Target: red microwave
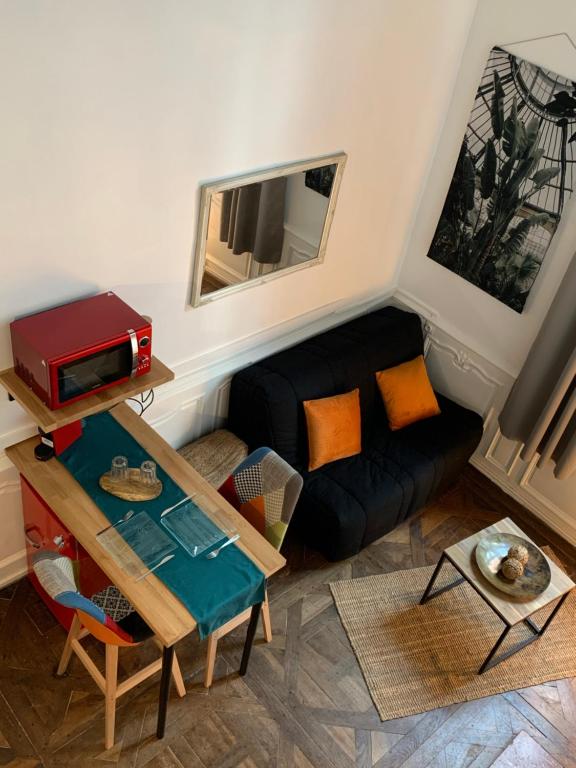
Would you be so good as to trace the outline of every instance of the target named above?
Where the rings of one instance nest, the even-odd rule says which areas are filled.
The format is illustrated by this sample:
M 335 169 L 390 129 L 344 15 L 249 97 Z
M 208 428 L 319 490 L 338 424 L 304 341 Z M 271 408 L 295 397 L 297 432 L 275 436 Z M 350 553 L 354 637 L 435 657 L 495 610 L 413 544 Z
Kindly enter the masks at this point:
M 131 378 L 149 372 L 151 365 L 151 324 L 111 291 L 14 320 L 10 326 L 15 371 L 49 408 L 57 409 Z

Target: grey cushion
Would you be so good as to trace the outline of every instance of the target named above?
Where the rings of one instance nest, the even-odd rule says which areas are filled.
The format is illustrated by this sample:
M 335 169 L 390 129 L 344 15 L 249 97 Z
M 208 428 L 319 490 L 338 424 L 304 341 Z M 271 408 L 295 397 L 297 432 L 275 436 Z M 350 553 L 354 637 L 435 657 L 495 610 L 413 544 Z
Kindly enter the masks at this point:
M 246 443 L 227 430 L 221 429 L 208 434 L 180 448 L 178 452 L 195 470 L 215 488 L 219 488 L 243 459 L 248 455 L 248 449 Z

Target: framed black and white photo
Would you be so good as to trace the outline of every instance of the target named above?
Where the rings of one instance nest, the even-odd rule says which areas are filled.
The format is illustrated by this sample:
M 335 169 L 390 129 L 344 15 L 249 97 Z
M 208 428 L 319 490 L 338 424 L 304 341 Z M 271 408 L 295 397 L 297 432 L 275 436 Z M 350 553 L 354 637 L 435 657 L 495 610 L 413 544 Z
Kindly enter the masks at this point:
M 567 200 L 571 194 L 576 145 L 576 83 L 498 48 L 493 48 L 478 89 L 454 173 L 428 256 L 518 312 L 522 311 L 560 220 Z

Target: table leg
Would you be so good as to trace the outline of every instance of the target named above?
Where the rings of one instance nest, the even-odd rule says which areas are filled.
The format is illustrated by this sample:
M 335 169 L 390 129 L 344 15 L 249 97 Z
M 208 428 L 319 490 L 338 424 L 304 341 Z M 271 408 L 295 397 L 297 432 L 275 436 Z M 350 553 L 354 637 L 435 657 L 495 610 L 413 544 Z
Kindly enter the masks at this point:
M 490 652 L 482 665 L 479 670 L 478 674 L 481 674 L 488 669 L 491 661 L 508 634 L 511 628 L 510 624 L 506 626 L 496 643 Z
M 429 582 L 421 599 L 420 604 L 424 604 L 427 600 L 431 590 L 434 584 L 444 562 L 446 558 L 443 552 L 438 562 Z
M 420 601 L 420 605 L 437 596 L 461 584 L 465 581 L 464 577 L 460 578 L 448 585 L 441 588 L 431 595 L 430 593 L 445 560 L 449 560 L 443 552 L 441 557 L 437 564 L 435 569 L 422 597 Z
M 567 593 L 562 596 L 553 610 L 541 628 L 534 622 L 529 618 L 525 619 L 524 623 L 539 637 L 541 637 L 547 629 L 568 596 L 569 593 Z
M 160 686 L 157 726 L 157 738 L 164 738 L 168 702 L 172 675 L 172 669 L 174 653 L 174 646 L 163 647 L 162 670 Z
M 246 636 L 241 663 L 239 673 L 243 677 L 246 673 L 253 643 L 262 606 L 262 603 L 256 603 L 252 607 L 250 620 Z
M 495 662 L 491 664 L 493 657 L 512 627 L 507 625 L 494 647 L 485 661 L 480 668 L 479 675 L 488 669 L 493 667 L 515 654 L 527 646 L 536 641 L 542 636 L 560 609 L 567 597 L 569 593 L 567 593 L 561 597 L 553 610 L 541 628 L 529 618 L 524 620 L 524 624 L 530 628 L 534 635 L 518 643 L 504 654 Z

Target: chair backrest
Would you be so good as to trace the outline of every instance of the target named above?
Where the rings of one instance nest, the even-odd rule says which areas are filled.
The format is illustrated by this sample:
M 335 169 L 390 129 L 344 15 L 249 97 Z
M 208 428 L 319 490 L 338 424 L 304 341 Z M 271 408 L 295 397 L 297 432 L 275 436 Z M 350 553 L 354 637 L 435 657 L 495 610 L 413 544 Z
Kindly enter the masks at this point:
M 263 447 L 256 450 L 243 460 L 218 490 L 275 548 L 280 549 L 288 526 L 303 485 L 303 479 L 299 473 L 270 448 Z
M 40 552 L 33 559 L 33 570 L 40 584 L 49 596 L 56 602 L 61 605 L 75 610 L 78 614 L 82 624 L 102 642 L 115 645 L 133 645 L 134 641 L 131 635 L 126 632 L 94 602 L 80 593 L 77 586 L 73 561 L 69 558 L 53 552 Z

